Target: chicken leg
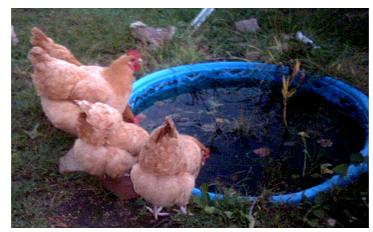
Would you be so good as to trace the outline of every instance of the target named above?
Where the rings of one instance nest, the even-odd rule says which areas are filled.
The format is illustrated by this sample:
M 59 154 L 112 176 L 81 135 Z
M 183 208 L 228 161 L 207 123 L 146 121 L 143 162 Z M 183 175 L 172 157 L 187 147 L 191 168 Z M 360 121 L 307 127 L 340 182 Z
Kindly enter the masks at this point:
M 173 209 L 176 213 L 180 214 L 187 215 L 187 206 L 180 206 L 179 209 Z
M 162 207 L 153 206 L 153 209 L 147 206 L 146 207 L 154 216 L 155 220 L 158 220 L 158 216 L 166 216 L 170 214 L 168 213 L 162 212 L 160 211 L 164 208 Z
M 186 215 L 187 213 L 187 206 L 180 206 L 180 210 L 181 214 L 182 214 Z

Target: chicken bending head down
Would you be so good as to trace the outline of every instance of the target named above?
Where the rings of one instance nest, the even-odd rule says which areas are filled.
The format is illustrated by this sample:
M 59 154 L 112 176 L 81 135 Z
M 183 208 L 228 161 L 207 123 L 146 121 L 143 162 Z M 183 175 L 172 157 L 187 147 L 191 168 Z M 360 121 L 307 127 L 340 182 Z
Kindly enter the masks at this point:
M 131 178 L 134 185 L 135 192 L 153 205 L 153 208 L 147 207 L 151 211 L 156 219 L 160 216 L 168 214 L 161 212 L 162 207 L 167 207 L 175 205 L 179 206 L 182 213 L 186 214 L 186 207 L 191 196 L 192 190 L 195 185 L 195 181 L 209 151 L 204 145 L 192 136 L 179 134 L 173 121 L 170 117 L 166 117 L 165 122 L 153 131 L 141 150 L 139 156 L 138 163 L 134 165 L 131 171 Z
M 60 159 L 60 173 L 80 171 L 86 172 L 92 175 L 101 176 L 107 175 L 112 178 L 116 178 L 121 176 L 128 172 L 137 161 L 137 157 L 139 152 L 149 135 L 144 129 L 131 123 L 124 122 L 120 113 L 115 108 L 99 102 L 93 103 L 83 100 L 81 101 L 75 101 L 81 111 L 77 128 L 79 137 L 75 142 L 73 147 L 65 156 Z

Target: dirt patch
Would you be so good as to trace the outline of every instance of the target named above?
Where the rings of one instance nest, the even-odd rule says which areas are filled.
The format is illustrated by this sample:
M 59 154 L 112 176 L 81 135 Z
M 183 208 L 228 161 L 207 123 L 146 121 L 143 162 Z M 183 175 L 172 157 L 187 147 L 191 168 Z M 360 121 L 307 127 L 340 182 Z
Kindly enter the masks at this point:
M 80 227 L 100 228 L 101 227 L 152 227 L 157 223 L 149 212 L 145 211 L 144 202 L 140 200 L 128 201 L 122 201 L 113 195 L 108 193 L 108 195 L 97 194 L 97 189 L 93 188 L 91 189 L 77 189 L 76 191 L 68 201 L 63 202 L 58 206 L 57 211 L 59 216 L 60 222 L 51 224 L 57 227 L 64 225 L 75 228 Z

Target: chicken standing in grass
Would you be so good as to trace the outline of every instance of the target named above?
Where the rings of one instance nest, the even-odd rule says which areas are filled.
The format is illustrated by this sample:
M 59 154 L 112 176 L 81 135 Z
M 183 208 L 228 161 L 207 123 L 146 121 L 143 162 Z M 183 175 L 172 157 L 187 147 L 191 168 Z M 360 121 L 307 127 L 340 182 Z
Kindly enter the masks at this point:
M 128 172 L 135 163 L 142 147 L 149 136 L 148 132 L 136 125 L 131 123 L 127 123 L 123 121 L 120 113 L 114 108 L 102 103 L 90 103 L 86 101 L 75 101 L 81 111 L 80 112 L 77 129 L 79 138 L 76 141 L 73 147 L 65 156 L 60 159 L 59 169 L 61 173 L 68 172 L 82 171 L 94 175 L 102 177 L 106 175 L 112 178 L 116 178 Z
M 150 49 L 155 49 L 160 47 L 166 43 L 171 41 L 175 35 L 176 27 L 172 26 L 164 27 L 152 27 L 147 25 L 140 21 L 137 21 L 130 24 L 131 33 L 136 39 L 140 40 L 143 44 L 148 45 L 149 50 Z
M 84 66 L 76 59 L 68 49 L 61 45 L 57 44 L 38 29 L 34 28 L 32 31 L 31 43 L 38 46 L 32 48 L 28 56 L 34 67 L 33 81 L 41 100 L 42 107 L 47 117 L 54 126 L 67 132 L 72 134 L 77 135 L 76 127 L 80 110 L 73 100 L 86 100 L 92 102 L 102 102 L 110 105 L 123 113 L 124 118 L 134 122 L 134 117 L 128 105 L 128 101 L 132 90 L 132 86 L 134 79 L 133 72 L 140 70 L 141 56 L 136 50 L 131 50 L 120 57 L 107 67 L 93 66 Z
M 195 138 L 190 136 L 179 134 L 171 118 L 167 117 L 165 123 L 154 130 L 145 144 L 140 153 L 138 163 L 134 165 L 131 171 L 131 179 L 133 183 L 136 194 L 137 193 L 153 205 L 153 208 L 147 207 L 154 215 L 155 219 L 163 215 L 168 215 L 161 212 L 162 208 L 175 205 L 179 206 L 182 213 L 186 214 L 186 208 L 190 198 L 197 177 L 201 167 L 208 156 L 209 150 Z

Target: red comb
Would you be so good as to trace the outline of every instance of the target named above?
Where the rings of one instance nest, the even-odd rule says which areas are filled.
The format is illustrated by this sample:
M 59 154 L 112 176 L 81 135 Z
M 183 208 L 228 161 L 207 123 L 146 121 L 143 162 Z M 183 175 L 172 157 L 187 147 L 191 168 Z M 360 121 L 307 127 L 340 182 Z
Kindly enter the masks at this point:
M 135 70 L 135 72 L 140 70 L 141 68 L 141 63 L 142 61 L 140 53 L 137 49 L 130 49 L 127 51 L 127 55 L 132 57 L 136 59 L 136 62 L 132 62 L 131 67 L 134 72 Z
M 136 57 L 140 57 L 140 52 L 136 49 L 129 49 L 127 52 L 128 55 L 131 55 Z

